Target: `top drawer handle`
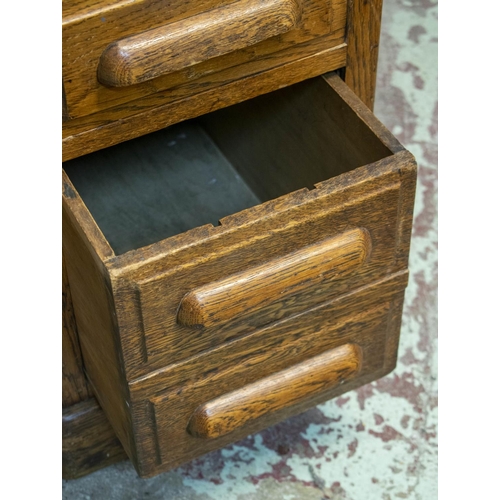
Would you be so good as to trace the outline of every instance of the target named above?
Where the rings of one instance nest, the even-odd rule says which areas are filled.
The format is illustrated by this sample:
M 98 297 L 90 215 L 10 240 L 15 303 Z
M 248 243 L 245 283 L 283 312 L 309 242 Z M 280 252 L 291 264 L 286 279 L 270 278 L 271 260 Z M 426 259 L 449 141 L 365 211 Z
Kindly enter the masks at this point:
M 264 305 L 278 299 L 283 298 L 309 287 L 322 280 L 325 272 L 338 277 L 359 268 L 368 257 L 371 251 L 371 237 L 366 229 L 356 228 L 314 244 L 250 269 L 241 272 L 219 281 L 202 286 L 186 294 L 181 301 L 177 315 L 177 322 L 182 325 L 210 327 L 224 322 L 245 313 L 257 310 Z
M 100 58 L 98 69 L 98 79 L 102 84 L 113 87 L 124 87 L 140 83 L 199 63 L 207 60 L 257 43 L 290 30 L 299 24 L 302 13 L 302 0 L 240 0 L 233 3 L 135 35 L 113 42 L 106 47 Z

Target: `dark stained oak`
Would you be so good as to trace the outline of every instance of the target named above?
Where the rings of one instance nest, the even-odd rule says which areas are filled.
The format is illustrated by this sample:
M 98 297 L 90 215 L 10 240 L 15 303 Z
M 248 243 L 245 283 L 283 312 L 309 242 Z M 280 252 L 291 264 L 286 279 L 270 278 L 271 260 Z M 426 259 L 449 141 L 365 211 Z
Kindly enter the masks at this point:
M 321 74 L 341 67 L 345 64 L 346 48 L 342 29 L 342 36 L 334 40 L 327 39 L 297 46 L 290 53 L 286 51 L 280 52 L 280 65 L 266 70 L 266 66 L 270 64 L 267 58 L 259 59 L 245 65 L 249 75 L 238 66 L 223 70 L 214 75 L 210 72 L 185 85 L 162 90 L 135 100 L 117 104 L 102 111 L 65 121 L 63 125 L 63 162 L 164 128 L 184 120 L 202 115 L 223 107 L 232 105 Z
M 281 35 L 256 46 L 236 51 L 138 85 L 121 89 L 111 89 L 98 83 L 97 74 L 99 60 L 106 46 L 130 35 L 134 36 L 154 27 L 150 18 L 162 10 L 162 4 L 151 1 L 129 2 L 66 0 L 63 4 L 63 100 L 63 160 L 69 159 L 125 141 L 211 111 L 335 69 L 344 68 L 346 82 L 369 107 L 373 110 L 382 0 L 335 0 L 328 11 L 312 6 L 310 12 L 314 14 L 301 30 L 292 30 L 293 37 L 288 43 Z M 179 0 L 169 5 L 172 23 L 184 18 L 186 11 L 186 2 Z M 214 0 L 206 0 L 188 4 L 192 15 L 209 11 Z M 82 31 L 93 35 L 85 38 L 81 36 Z M 163 18 L 158 17 L 156 23 L 161 27 Z M 308 7 L 303 15 L 307 17 Z
M 221 226 L 201 226 L 150 245 L 110 258 L 109 265 L 117 274 L 115 295 L 120 296 L 118 320 L 124 315 L 122 334 L 127 340 L 122 343 L 124 368 L 130 379 L 162 367 L 165 355 L 173 362 L 250 332 L 262 325 L 315 305 L 322 301 L 378 279 L 389 271 L 405 268 L 405 263 L 394 264 L 394 252 L 405 252 L 398 237 L 408 222 L 408 218 L 400 228 L 398 212 L 402 195 L 410 192 L 402 180 L 412 176 L 414 166 L 412 157 L 391 139 L 385 145 L 337 94 L 323 78 L 301 84 L 295 89 L 283 89 L 286 100 L 275 95 L 265 96 L 262 104 L 248 103 L 204 118 L 204 125 L 252 189 L 257 189 L 258 198 L 269 201 L 221 219 Z M 257 311 L 251 311 L 204 335 L 189 333 L 175 320 L 181 299 L 194 288 L 216 282 L 240 271 L 260 265 L 343 232 L 346 225 L 353 227 L 364 227 L 369 231 L 372 247 L 370 258 L 358 271 L 343 277 L 325 276 L 323 280 L 290 297 L 278 296 Z M 155 197 L 134 178 L 138 196 L 146 196 L 146 202 L 155 207 Z M 383 137 L 387 130 L 374 122 L 370 125 Z M 161 136 L 158 146 L 148 148 L 150 157 L 161 150 Z M 112 198 L 112 183 L 104 193 L 105 201 Z M 85 220 L 100 220 L 101 216 L 97 211 L 93 217 L 87 213 Z M 308 140 L 297 149 L 296 138 L 302 136 Z M 370 167 L 355 168 L 386 155 Z M 318 186 L 310 191 L 300 187 L 314 184 Z M 94 222 L 88 232 L 98 232 Z M 184 210 L 175 210 L 180 219 Z M 392 155 L 388 145 L 398 152 Z M 125 221 L 131 220 L 124 210 Z M 333 125 L 343 123 L 343 129 Z M 147 219 L 154 215 L 150 209 Z M 310 123 L 317 124 L 311 131 Z
M 212 141 L 212 149 L 232 168 L 216 168 L 208 179 L 206 164 L 197 169 L 184 160 L 176 164 L 186 179 L 175 178 L 180 194 L 193 188 L 216 177 L 219 187 L 198 200 L 160 191 L 174 179 L 164 165 L 149 182 L 137 181 L 136 192 L 143 190 L 145 197 L 123 189 L 116 210 L 120 215 L 109 221 L 105 202 L 102 220 L 73 168 L 63 182 L 63 245 L 68 269 L 63 268 L 63 476 L 77 478 L 129 455 L 141 476 L 150 476 L 169 469 L 386 374 L 396 363 L 407 267 L 416 176 L 414 159 L 370 112 L 374 98 L 382 0 L 299 0 L 278 0 L 196 0 L 63 0 L 63 159 L 84 158 L 86 154 L 107 148 L 108 156 L 88 171 L 90 193 L 115 190 L 131 171 L 125 165 L 134 155 L 139 167 L 168 162 L 163 141 L 152 138 L 115 156 L 112 146 L 197 117 Z M 266 398 L 273 411 L 252 404 L 253 414 L 238 413 L 237 426 L 225 425 L 225 433 L 214 436 L 214 425 L 193 425 L 192 434 L 212 434 L 208 440 L 193 436 L 187 430 L 198 410 L 211 409 L 232 393 L 264 392 L 280 374 L 287 373 L 300 391 L 278 382 Z M 306 266 L 318 264 L 308 250 L 357 229 L 368 233 L 371 250 L 343 276 L 309 275 Z M 319 369 L 320 385 L 309 386 L 296 370 L 348 345 L 363 355 L 352 378 L 339 385 Z M 238 295 L 221 300 L 221 287 L 234 277 L 250 278 L 253 269 L 272 281 L 266 264 L 287 262 L 289 256 L 300 270 L 295 278 L 285 264 L 286 287 L 278 274 L 272 287 L 257 283 L 258 295 L 249 288 L 236 288 L 248 302 L 235 311 Z M 188 327 L 177 323 L 179 303 L 190 294 L 209 308 Z M 292 7 L 282 25 L 271 15 L 261 13 L 276 4 Z M 339 68 L 347 86 L 334 74 L 290 88 L 296 83 Z M 233 9 L 256 4 L 256 14 L 245 19 Z M 246 31 L 240 24 L 247 21 L 263 32 Z M 178 53 L 168 62 L 163 53 L 170 48 Z M 132 47 L 120 61 L 108 58 Z M 160 188 L 156 198 L 150 190 L 155 181 Z M 131 228 L 148 233 L 142 241 Z M 182 34 L 185 29 L 199 28 L 193 35 Z M 151 34 L 160 37 L 150 50 Z M 232 200 L 222 192 L 232 191 Z
M 68 276 L 72 289 L 72 297 L 82 353 L 85 360 L 86 371 L 94 389 L 94 394 L 110 420 L 117 435 L 129 456 L 133 456 L 134 440 L 127 430 L 128 417 L 127 412 L 127 392 L 120 363 L 117 340 L 113 333 L 117 329 L 112 310 L 113 300 L 108 282 L 108 277 L 102 261 L 108 255 L 113 255 L 111 250 L 76 194 L 68 184 L 63 187 L 66 202 L 63 208 L 63 250 L 66 257 Z M 84 228 L 75 221 L 76 216 L 80 222 L 89 216 Z
M 277 27 L 269 26 L 256 9 L 244 21 L 250 24 L 248 34 L 245 27 L 231 26 L 227 17 L 219 38 L 210 37 L 210 27 L 198 36 L 198 51 L 188 45 L 197 41 L 196 35 L 188 33 L 174 45 L 186 52 L 185 63 L 190 50 L 196 59 L 202 53 L 215 56 L 194 65 L 189 65 L 176 71 L 161 74 L 152 79 L 123 87 L 108 87 L 98 81 L 99 62 L 107 47 L 130 37 L 134 40 L 151 30 L 172 33 L 179 25 L 192 28 L 196 18 L 217 20 L 220 15 L 211 11 L 221 8 L 234 9 L 234 0 L 199 0 L 195 2 L 183 0 L 141 0 L 133 2 L 98 2 L 92 7 L 73 1 L 63 2 L 62 43 L 63 47 L 62 70 L 68 113 L 71 118 L 83 117 L 117 107 L 126 108 L 129 117 L 142 110 L 152 98 L 156 106 L 176 102 L 182 95 L 189 96 L 267 71 L 275 69 L 284 64 L 341 45 L 344 41 L 346 17 L 346 0 L 300 0 L 300 17 L 293 28 L 261 41 L 246 47 L 241 45 L 241 40 L 254 41 L 261 35 L 251 35 L 252 26 L 264 28 L 264 36 L 268 35 Z M 142 54 L 147 52 L 148 60 L 142 69 L 163 65 L 160 52 L 150 45 Z M 224 44 L 221 40 L 227 35 L 231 35 Z M 182 54 L 175 58 L 180 62 L 183 58 Z M 156 45 L 156 36 L 150 42 Z M 231 51 L 231 38 L 235 47 Z M 216 53 L 223 48 L 221 56 Z M 208 37 L 206 44 L 202 36 Z M 322 71 L 336 69 L 332 67 Z M 141 73 L 139 65 L 137 74 Z
M 398 323 L 392 322 L 393 312 L 400 300 L 407 277 L 405 273 L 293 317 L 271 325 L 249 336 L 181 363 L 172 365 L 130 384 L 133 410 L 142 429 L 140 445 L 143 466 L 149 469 L 147 475 L 181 464 L 194 454 L 204 453 L 220 448 L 322 402 L 382 376 L 393 369 L 393 351 L 398 344 L 391 341 L 399 334 Z M 312 358 L 349 343 L 358 345 L 362 351 L 362 362 L 358 373 L 341 385 L 333 383 L 316 393 L 312 384 L 298 399 L 274 408 L 273 412 L 256 415 L 228 433 L 209 439 L 201 439 L 186 432 L 191 416 L 200 405 L 251 384 L 258 384 L 261 380 L 301 363 L 307 365 Z M 336 378 L 332 371 L 331 378 Z
M 119 461 L 127 459 L 127 456 L 114 431 L 100 407 L 93 397 L 63 410 L 62 421 L 62 466 L 63 479 L 73 479 L 83 476 Z
M 63 408 L 73 405 L 87 399 L 92 394 L 90 389 L 87 384 L 83 369 L 83 364 L 71 297 L 71 292 L 69 286 L 65 262 L 63 257 L 62 270 L 62 352 L 63 356 L 62 361 L 62 404 Z

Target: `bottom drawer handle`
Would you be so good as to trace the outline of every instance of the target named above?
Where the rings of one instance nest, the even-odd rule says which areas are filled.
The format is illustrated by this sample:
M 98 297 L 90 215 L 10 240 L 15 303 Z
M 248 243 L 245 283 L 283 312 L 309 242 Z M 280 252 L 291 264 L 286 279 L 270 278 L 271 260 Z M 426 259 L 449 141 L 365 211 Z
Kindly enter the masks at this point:
M 304 399 L 336 386 L 356 375 L 361 367 L 361 350 L 357 345 L 348 344 L 331 350 L 217 398 L 198 407 L 194 412 L 188 424 L 187 430 L 191 435 L 202 438 L 216 438 L 222 436 L 239 428 L 250 421 L 272 412 L 299 403 Z
M 276 300 L 282 300 L 298 292 L 309 289 L 326 278 L 340 277 L 357 270 L 364 264 L 370 255 L 372 243 L 369 232 L 363 228 L 354 228 L 344 232 L 243 271 L 216 282 L 206 284 L 187 293 L 181 300 L 177 315 L 177 322 L 182 325 L 193 327 L 214 327 L 239 317 L 243 314 L 254 313 L 264 306 Z

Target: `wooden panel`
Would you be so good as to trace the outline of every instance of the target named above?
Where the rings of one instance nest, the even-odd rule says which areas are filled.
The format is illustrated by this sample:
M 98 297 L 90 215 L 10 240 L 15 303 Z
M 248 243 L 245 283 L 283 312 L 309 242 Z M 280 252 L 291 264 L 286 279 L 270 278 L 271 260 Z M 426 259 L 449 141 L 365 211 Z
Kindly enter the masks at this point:
M 335 387 L 353 378 L 360 370 L 362 359 L 362 352 L 358 345 L 346 344 L 321 354 L 219 397 L 199 406 L 192 415 L 187 426 L 187 431 L 193 436 L 206 439 L 214 439 L 234 431 L 256 418 L 260 418 L 273 412 L 296 404 L 306 397 L 310 397 L 328 389 Z
M 137 402 L 152 397 L 160 391 L 167 390 L 183 383 L 191 383 L 208 375 L 216 377 L 218 381 L 222 373 L 216 367 L 231 367 L 239 373 L 243 373 L 246 367 L 254 365 L 245 362 L 240 367 L 241 361 L 245 359 L 245 353 L 262 348 L 260 359 L 269 361 L 268 373 L 288 367 L 284 357 L 279 365 L 274 349 L 266 350 L 265 346 L 274 345 L 286 350 L 286 342 L 300 341 L 301 331 L 291 332 L 293 322 L 298 318 L 309 317 L 317 320 L 321 317 L 320 325 L 326 320 L 325 325 L 340 326 L 339 320 L 345 321 L 351 313 L 358 311 L 357 306 L 362 307 L 379 302 L 391 302 L 393 294 L 402 292 L 408 284 L 408 271 L 406 270 L 391 275 L 369 285 L 322 304 L 309 311 L 304 311 L 276 323 L 264 326 L 251 335 L 235 339 L 227 344 L 218 346 L 210 350 L 178 363 L 173 363 L 129 382 L 131 402 Z M 329 340 L 320 336 L 318 327 L 309 332 L 320 344 L 317 351 L 314 345 L 307 346 L 311 357 L 328 349 Z M 333 348 L 349 341 L 348 337 L 341 335 Z M 220 391 L 227 392 L 236 388 L 229 382 Z M 350 330 L 346 328 L 342 332 L 347 336 Z M 305 358 L 295 359 L 296 363 L 306 358 L 307 354 Z M 271 364 L 274 358 L 277 365 Z M 242 385 L 249 382 L 241 381 Z M 266 372 L 259 375 L 266 376 Z
M 128 395 L 120 361 L 119 347 L 113 310 L 113 299 L 108 274 L 102 262 L 108 256 L 114 255 L 111 250 L 67 178 L 63 175 L 63 249 L 66 257 L 68 275 L 72 288 L 72 296 L 79 337 L 87 373 L 97 399 L 111 422 L 116 433 L 130 457 L 135 456 L 134 445 L 127 405 Z M 80 225 L 79 220 L 86 222 Z
M 343 31 L 340 38 L 326 38 L 279 53 L 280 66 L 276 67 L 271 57 L 259 59 L 250 63 L 214 73 L 210 73 L 186 84 L 162 91 L 80 118 L 70 120 L 63 122 L 63 161 L 71 159 L 163 128 L 186 119 L 196 117 L 217 109 L 237 103 L 297 82 L 342 67 L 346 60 L 346 50 Z
M 65 409 L 62 418 L 62 461 L 63 479 L 74 479 L 88 474 L 119 461 L 125 460 L 127 456 L 108 420 L 94 398 L 90 399 Z
M 282 318 L 380 278 L 386 273 L 406 268 L 415 170 L 414 160 L 406 151 L 319 184 L 313 191 L 304 190 L 244 211 L 223 219 L 219 227 L 205 226 L 123 255 L 108 259 L 107 264 L 116 276 L 114 291 L 125 371 L 129 380 L 164 366 L 166 356 L 173 362 L 255 330 L 265 323 Z M 232 274 L 257 266 L 340 232 L 347 227 L 367 227 L 373 246 L 371 258 L 355 275 L 337 280 L 333 288 L 331 279 L 291 297 L 278 299 L 257 312 L 253 311 L 222 327 L 205 330 L 204 334 L 195 333 L 176 323 L 177 308 L 184 295 L 194 288 L 226 278 Z M 398 143 L 393 145 L 389 136 L 385 141 L 392 147 L 402 148 Z M 368 120 L 371 128 L 379 126 L 375 120 Z M 257 158 L 254 164 L 270 164 Z M 355 118 L 344 121 L 347 127 Z M 400 183 L 406 178 L 404 188 Z M 385 129 L 379 129 L 383 137 Z
M 157 132 L 65 163 L 64 168 L 78 192 L 116 254 L 120 254 L 148 245 L 207 223 L 216 224 L 223 217 L 261 203 L 203 129 L 195 120 L 177 124 Z
M 299 85 L 296 98 L 286 89 L 287 98 L 261 115 L 262 135 L 257 134 L 254 120 L 247 113 L 249 105 L 240 117 L 240 140 L 210 124 L 210 132 L 215 134 L 220 146 L 247 179 L 254 171 L 264 186 L 278 186 L 280 191 L 289 188 L 288 179 L 297 177 L 294 172 L 309 172 L 313 179 L 331 177 L 310 191 L 305 189 L 224 218 L 218 227 L 204 226 L 126 254 L 108 258 L 107 265 L 116 278 L 114 291 L 125 369 L 129 380 L 162 367 L 166 357 L 173 362 L 250 332 L 267 322 L 279 319 L 361 286 L 384 275 L 406 268 L 415 172 L 415 161 L 375 118 L 338 77 L 332 76 L 325 81 L 320 79 Z M 176 323 L 176 312 L 182 297 L 191 290 L 272 260 L 341 232 L 348 227 L 367 227 L 374 248 L 369 261 L 352 276 L 337 281 L 333 288 L 331 280 L 288 298 L 279 299 L 259 310 L 258 315 L 253 311 L 221 328 L 194 333 Z M 302 147 L 303 162 L 296 160 L 300 157 L 288 144 L 297 141 L 309 123 L 315 123 Z M 385 155 L 390 155 L 393 150 L 399 153 L 348 173 L 362 162 Z M 284 111 L 296 107 L 305 112 L 307 105 L 322 111 L 303 115 Z M 224 111 L 216 122 L 233 125 Z M 357 150 L 355 158 L 344 161 L 345 151 Z M 243 144 L 245 163 L 236 153 Z M 260 147 L 259 136 L 264 142 L 271 138 L 268 147 Z M 299 181 L 311 185 L 311 179 L 299 177 Z M 271 177 L 276 169 L 280 175 Z M 272 191 L 265 196 L 276 196 Z
M 382 8 L 383 0 L 348 0 L 347 19 L 347 60 L 345 76 L 345 81 L 368 107 L 373 111 L 375 92 L 379 42 Z
M 172 365 L 161 371 L 131 383 L 132 409 L 137 434 L 142 436 L 138 451 L 144 474 L 148 476 L 176 466 L 193 457 L 221 447 L 319 403 L 381 376 L 393 367 L 387 363 L 387 355 L 392 360 L 394 356 L 387 348 L 387 338 L 397 334 L 390 329 L 400 326 L 392 321 L 393 301 L 400 298 L 407 277 L 405 273 L 354 294 L 268 327 L 231 345 L 210 352 L 183 363 Z M 260 415 L 227 434 L 202 440 L 189 434 L 187 430 L 191 416 L 199 406 L 226 393 L 249 385 L 298 363 L 305 363 L 312 358 L 347 343 L 356 343 L 363 351 L 363 362 L 358 376 L 344 383 L 307 396 L 291 405 L 275 408 L 272 413 Z M 391 343 L 389 348 L 394 349 L 396 344 Z M 151 404 L 154 410 L 151 415 Z
M 252 63 L 261 61 L 261 70 L 276 67 L 286 62 L 278 53 L 309 41 L 333 34 L 337 37 L 338 45 L 343 42 L 345 30 L 346 0 L 302 0 L 302 18 L 297 28 L 254 45 L 206 61 L 191 67 L 125 88 L 108 88 L 97 81 L 97 69 L 101 55 L 106 47 L 117 40 L 136 35 L 145 31 L 169 25 L 224 5 L 231 4 L 231 0 L 202 0 L 195 2 L 186 2 L 182 0 L 142 0 L 138 2 L 123 2 L 94 9 L 83 9 L 63 18 L 63 79 L 69 116 L 76 117 L 88 115 L 175 87 L 183 86 L 191 95 L 195 93 L 191 83 L 210 74 L 210 81 L 220 71 L 239 66 L 239 79 L 255 73 Z M 294 60 L 301 56 L 295 52 Z
M 74 298 L 76 316 L 86 368 L 97 397 L 139 473 L 146 476 L 161 472 L 251 433 L 327 399 L 382 376 L 395 366 L 403 293 L 406 285 L 412 202 L 416 171 L 414 159 L 388 132 L 337 76 L 299 86 L 297 109 L 306 109 L 307 102 L 320 110 L 304 121 L 316 137 L 301 143 L 313 166 L 282 146 L 298 140 L 300 113 L 276 113 L 272 106 L 262 118 L 266 123 L 261 138 L 276 130 L 275 138 L 282 135 L 282 125 L 290 115 L 292 135 L 275 147 L 258 148 L 258 135 L 242 133 L 258 153 L 246 159 L 237 156 L 238 148 L 222 129 L 214 135 L 220 146 L 251 185 L 253 172 L 269 172 L 271 162 L 282 159 L 281 181 L 275 181 L 270 173 L 261 176 L 262 184 L 271 184 L 278 194 L 291 188 L 285 176 L 293 177 L 302 169 L 311 171 L 304 188 L 277 198 L 270 188 L 269 201 L 223 218 L 219 226 L 206 225 L 117 256 L 67 177 L 63 184 L 63 207 L 64 249 L 68 256 L 69 281 L 76 284 Z M 317 283 L 222 324 L 196 329 L 176 324 L 176 308 L 186 292 L 280 258 L 358 227 L 368 232 L 373 247 L 369 259 L 349 276 Z M 225 435 L 202 441 L 186 432 L 191 415 L 200 405 L 348 343 L 359 345 L 364 356 L 358 377 L 339 386 L 329 387 L 252 419 Z M 328 155 L 329 147 L 356 150 L 353 158 L 339 161 Z M 316 176 L 320 171 L 328 179 L 316 184 Z
M 263 200 L 269 200 L 304 187 L 312 189 L 316 183 L 381 159 L 404 149 L 372 114 L 361 116 L 357 109 L 360 102 L 352 92 L 347 96 L 348 88 L 336 74 L 324 77 L 313 79 L 203 116 L 200 120 L 223 153 L 238 170 L 252 190 Z M 348 96 L 352 99 L 346 102 Z
M 87 399 L 91 395 L 83 370 L 83 365 L 73 309 L 65 262 L 63 256 L 62 271 L 62 404 L 64 408 L 80 402 Z
M 404 151 L 403 147 L 391 133 L 373 114 L 368 106 L 362 102 L 358 96 L 334 73 L 325 76 L 326 82 L 334 89 L 336 94 L 346 103 L 350 112 L 343 115 L 346 119 L 342 125 L 345 130 L 349 129 L 354 134 L 359 134 L 359 121 L 367 125 L 380 139 L 383 143 L 393 151 Z M 413 216 L 414 200 L 417 177 L 416 164 L 414 159 L 410 154 L 409 161 L 414 164 L 412 168 L 400 170 L 401 194 L 398 207 L 398 219 L 397 241 L 395 253 L 395 263 L 397 267 L 407 266 L 410 246 Z

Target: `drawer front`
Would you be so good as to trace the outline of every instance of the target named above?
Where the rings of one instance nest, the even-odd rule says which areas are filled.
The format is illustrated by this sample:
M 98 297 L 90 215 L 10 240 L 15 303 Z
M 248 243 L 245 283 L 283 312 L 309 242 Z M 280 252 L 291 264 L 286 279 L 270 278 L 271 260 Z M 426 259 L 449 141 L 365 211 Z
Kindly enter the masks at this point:
M 139 444 L 137 460 L 141 465 L 143 474 L 148 475 L 176 466 L 193 457 L 226 445 L 343 392 L 382 375 L 393 367 L 396 355 L 402 294 L 406 273 L 346 298 L 325 304 L 313 311 L 307 312 L 264 329 L 250 337 L 236 342 L 234 346 L 223 347 L 190 362 L 182 363 L 143 381 L 138 381 L 131 385 L 132 413 Z
M 238 337 L 251 333 L 262 326 L 308 309 L 328 300 L 368 284 L 398 269 L 395 261 L 399 227 L 398 222 L 399 199 L 405 194 L 397 172 L 392 172 L 373 184 L 370 189 L 355 184 L 338 196 L 311 197 L 290 210 L 275 214 L 247 227 L 240 227 L 232 233 L 179 252 L 174 260 L 171 255 L 155 263 L 155 269 L 143 280 L 117 282 L 116 294 L 120 297 L 118 319 L 123 326 L 122 335 L 128 340 L 124 345 L 124 358 L 133 373 L 138 375 L 163 366 L 166 360 L 177 362 Z M 142 352 L 136 349 L 141 345 L 145 348 Z
M 63 83 L 67 115 L 72 118 L 80 117 L 117 106 L 173 87 L 192 86 L 193 82 L 205 76 L 238 66 L 247 68 L 238 71 L 238 79 L 305 56 L 303 49 L 295 55 L 286 52 L 295 47 L 329 36 L 330 47 L 342 44 L 345 30 L 346 0 L 210 0 L 187 2 L 183 0 L 163 1 L 144 0 L 139 2 L 111 3 L 103 0 L 90 8 L 83 9 L 77 2 L 65 2 L 63 16 Z

